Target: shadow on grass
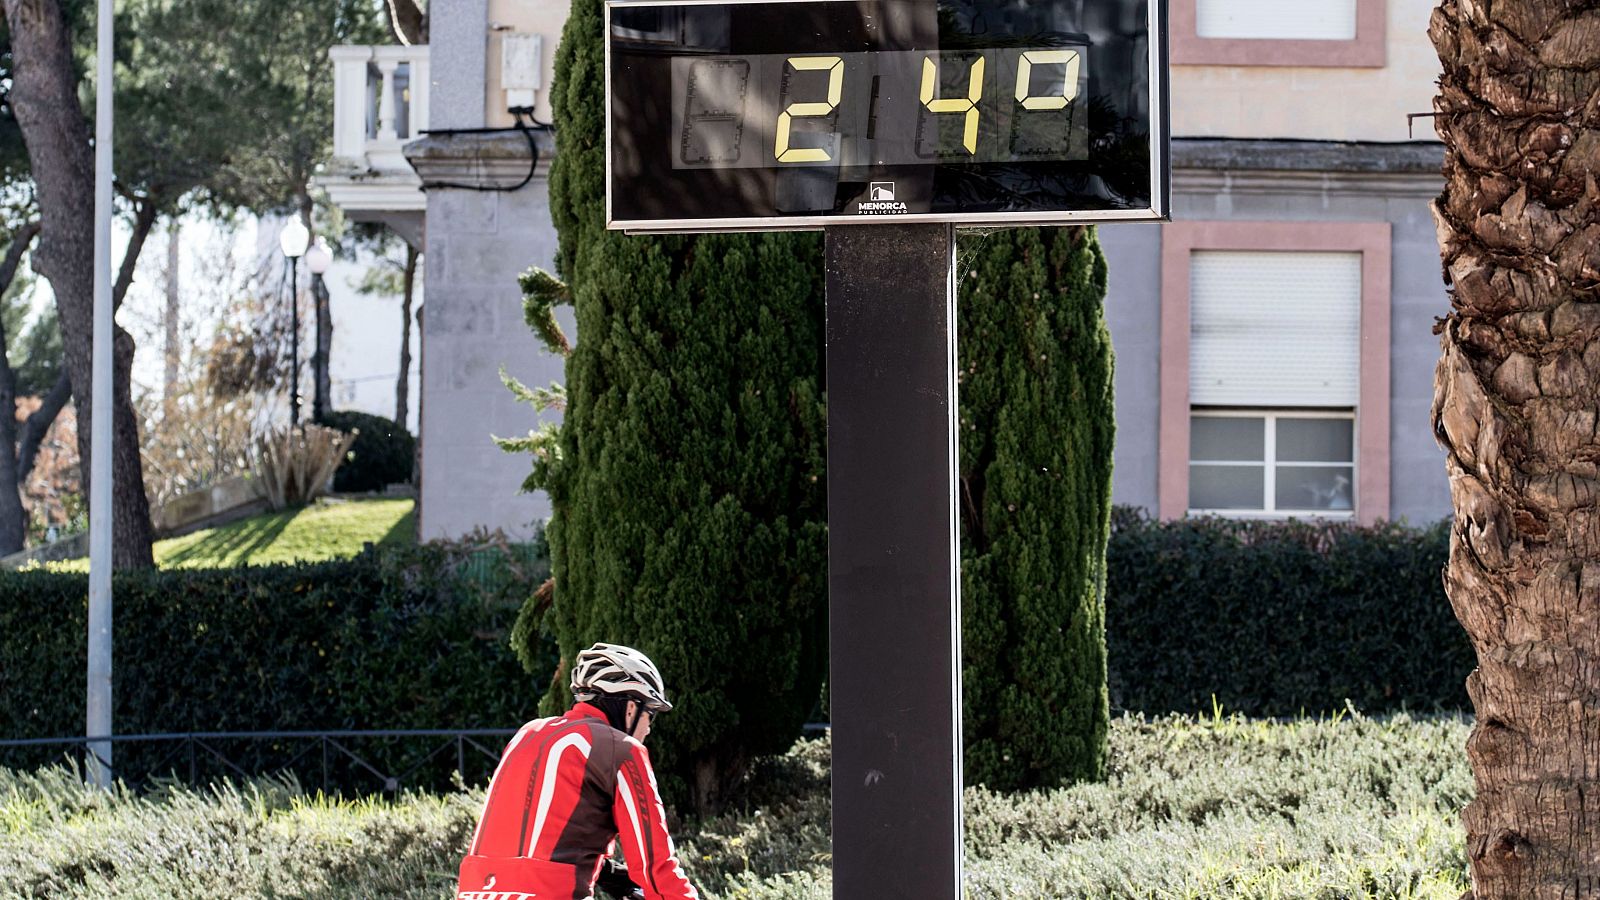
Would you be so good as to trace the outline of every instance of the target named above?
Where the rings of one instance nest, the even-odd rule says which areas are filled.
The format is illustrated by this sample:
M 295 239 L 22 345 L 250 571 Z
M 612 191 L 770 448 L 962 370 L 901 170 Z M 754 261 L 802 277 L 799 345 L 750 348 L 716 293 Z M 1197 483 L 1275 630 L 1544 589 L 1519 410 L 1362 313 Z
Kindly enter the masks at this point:
M 163 563 L 168 566 L 182 566 L 187 564 L 230 565 L 273 543 L 303 508 L 294 508 L 270 515 L 257 517 L 217 529 L 194 543 L 168 555 Z
M 377 543 L 381 546 L 402 546 L 414 544 L 416 540 L 416 511 L 414 506 L 398 519 Z

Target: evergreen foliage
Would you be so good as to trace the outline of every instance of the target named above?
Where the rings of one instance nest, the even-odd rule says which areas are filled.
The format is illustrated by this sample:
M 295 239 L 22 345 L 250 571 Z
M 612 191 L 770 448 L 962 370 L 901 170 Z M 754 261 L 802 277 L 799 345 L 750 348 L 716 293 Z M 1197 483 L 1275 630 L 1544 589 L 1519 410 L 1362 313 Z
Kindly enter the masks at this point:
M 557 266 L 571 292 L 546 277 L 530 276 L 530 320 L 543 321 L 549 302 L 571 296 L 581 337 L 567 359 L 566 409 L 556 452 L 537 453 L 531 485 L 548 491 L 555 511 L 549 527 L 555 591 L 530 598 L 514 639 L 533 667 L 541 664 L 538 634 L 554 636 L 564 661 L 544 701 L 549 712 L 568 704 L 565 662 L 597 639 L 635 645 L 660 665 L 676 708 L 658 724 L 650 745 L 665 792 L 703 812 L 718 807 L 756 755 L 781 752 L 794 742 L 819 693 L 826 662 L 826 562 L 821 241 L 815 236 L 628 237 L 604 230 L 604 60 L 601 0 L 575 0 L 558 51 L 553 92 L 558 148 L 551 172 L 551 211 L 561 239 Z M 505 446 L 532 450 L 538 435 Z
M 1467 843 L 1457 817 L 1475 791 L 1463 747 L 1470 724 L 1456 718 L 1429 719 L 1341 717 L 1280 723 L 1211 717 L 1114 720 L 1106 783 L 1006 796 L 973 787 L 964 794 L 963 900 L 1193 900 L 1457 900 L 1467 888 Z M 361 799 L 317 796 L 308 781 L 228 781 L 197 789 L 174 785 L 148 794 L 102 791 L 58 765 L 35 773 L 0 770 L 0 880 L 12 896 L 76 900 L 237 897 L 454 899 L 455 875 L 483 806 L 482 789 L 444 794 L 412 793 Z M 762 764 L 745 787 L 752 812 L 742 810 L 675 829 L 680 861 L 703 896 L 744 900 L 827 900 L 836 895 L 830 875 L 829 740 L 800 741 L 787 755 Z
M 383 490 L 387 485 L 410 483 L 415 469 L 416 439 L 403 425 L 385 417 L 351 410 L 327 413 L 317 424 L 357 434 L 345 462 L 341 464 L 334 477 L 335 491 L 357 493 Z
M 1111 345 L 1102 314 L 1107 269 L 1094 232 L 1083 227 L 1009 230 L 963 238 L 959 322 L 964 700 L 967 782 L 1007 791 L 1104 776 L 1108 719 L 1104 600 L 1114 426 Z
M 548 571 L 538 545 L 441 544 L 386 546 L 347 560 L 233 568 L 136 571 L 116 574 L 114 724 L 119 734 L 365 729 L 502 728 L 531 717 L 542 684 L 530 684 L 506 640 L 524 595 Z M 0 571 L 0 734 L 7 738 L 53 738 L 83 733 L 87 574 Z M 320 753 L 301 754 L 306 743 L 230 742 L 220 750 L 260 773 L 287 766 L 308 784 L 321 784 Z M 115 747 L 119 777 L 132 781 L 190 768 L 167 744 L 130 742 Z M 400 773 L 441 742 L 434 738 L 425 746 L 401 741 L 358 748 L 385 771 Z M 446 787 L 458 757 L 442 752 L 408 777 L 406 784 Z M 30 766 L 61 759 L 61 746 L 0 749 L 0 766 Z M 383 786 L 339 753 L 336 783 L 363 791 Z M 224 774 L 227 770 L 203 752 L 201 773 Z M 475 752 L 470 778 L 486 775 Z M 550 649 L 535 648 L 550 671 Z
M 1111 701 L 1115 707 L 1152 713 L 1206 711 L 1218 705 L 1253 716 L 1286 716 L 1338 711 L 1350 704 L 1366 712 L 1469 708 L 1464 684 L 1475 663 L 1474 651 L 1448 603 L 1440 575 L 1448 558 L 1449 520 L 1421 530 L 1390 523 L 1364 527 L 1350 522 L 1265 522 L 1201 518 L 1161 522 L 1129 509 L 1118 509 L 1108 552 L 1108 634 Z

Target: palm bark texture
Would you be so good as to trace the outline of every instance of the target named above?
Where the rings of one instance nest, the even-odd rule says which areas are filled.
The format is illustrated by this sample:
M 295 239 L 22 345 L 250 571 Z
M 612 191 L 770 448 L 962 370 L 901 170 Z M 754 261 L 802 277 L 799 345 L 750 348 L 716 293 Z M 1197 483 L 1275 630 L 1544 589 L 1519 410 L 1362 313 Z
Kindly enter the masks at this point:
M 1439 324 L 1443 352 L 1436 373 L 1432 423 L 1446 454 L 1455 517 L 1444 586 L 1475 649 L 1478 665 L 1466 684 L 1478 717 L 1467 747 L 1476 782 L 1476 799 L 1463 811 L 1474 896 L 1480 900 L 1600 897 L 1600 319 L 1600 5 L 1593 0 L 1445 0 L 1433 13 L 1429 34 L 1444 65 L 1434 121 L 1445 146 L 1445 190 L 1433 206 L 1452 311 Z

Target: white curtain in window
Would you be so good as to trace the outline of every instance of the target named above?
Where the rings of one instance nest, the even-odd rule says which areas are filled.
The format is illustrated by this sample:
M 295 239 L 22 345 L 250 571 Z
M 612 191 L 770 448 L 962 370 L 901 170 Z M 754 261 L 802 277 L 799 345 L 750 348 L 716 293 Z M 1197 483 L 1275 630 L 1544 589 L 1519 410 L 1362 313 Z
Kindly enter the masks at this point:
M 1359 400 L 1359 320 L 1361 281 L 1360 253 L 1312 252 L 1195 251 L 1191 258 L 1191 319 L 1190 376 L 1191 402 L 1196 406 L 1313 407 L 1355 407 Z
M 1196 0 L 1197 35 L 1202 38 L 1337 40 L 1354 40 L 1356 36 L 1356 0 Z

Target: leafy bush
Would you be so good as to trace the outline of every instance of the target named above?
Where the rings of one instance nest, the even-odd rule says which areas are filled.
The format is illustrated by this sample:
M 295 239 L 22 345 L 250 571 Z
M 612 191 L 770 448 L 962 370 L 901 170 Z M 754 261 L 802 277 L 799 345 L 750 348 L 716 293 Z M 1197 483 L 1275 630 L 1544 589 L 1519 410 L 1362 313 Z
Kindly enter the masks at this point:
M 1464 840 L 1455 818 L 1473 792 L 1463 748 L 1468 725 L 1454 718 L 1415 720 L 1402 716 L 1389 719 L 1348 718 L 1273 724 L 1236 718 L 1122 718 L 1111 721 L 1106 783 L 1009 796 L 971 788 L 965 796 L 966 895 L 973 898 L 1050 897 L 1102 900 L 1358 898 L 1455 899 L 1467 887 Z M 288 783 L 264 782 L 199 791 L 175 788 L 147 795 L 101 794 L 60 768 L 25 775 L 0 771 L 0 880 L 15 896 L 75 898 L 190 897 L 382 897 L 445 900 L 482 804 L 480 791 L 353 802 L 307 796 Z M 823 900 L 831 895 L 827 740 L 802 741 L 786 756 L 756 765 L 741 811 L 679 827 L 679 851 L 688 874 L 709 897 Z
M 511 546 L 428 546 L 375 550 L 346 561 L 231 569 L 128 572 L 115 575 L 113 720 L 118 734 L 236 731 L 514 727 L 532 717 L 542 684 L 526 675 L 509 645 L 509 632 L 522 599 L 548 572 L 543 557 Z M 0 572 L 0 734 L 7 738 L 45 738 L 83 734 L 87 579 L 79 573 Z M 116 745 L 116 769 L 126 777 L 188 767 L 187 758 L 167 759 L 174 746 L 127 743 Z M 271 771 L 307 745 L 236 742 L 218 748 L 253 771 Z M 414 743 L 351 747 L 397 771 L 420 748 Z M 29 765 L 61 757 L 62 747 L 0 750 L 0 764 Z M 335 782 L 370 789 L 382 786 L 334 752 Z M 446 780 L 457 759 L 452 751 L 426 774 Z M 299 770 L 320 783 L 321 757 L 313 752 Z M 198 764 L 217 763 L 201 752 Z
M 1467 708 L 1464 680 L 1475 664 L 1473 653 L 1444 594 L 1440 577 L 1447 553 L 1447 523 L 1423 530 L 1393 524 L 1364 527 L 1351 524 L 1276 523 L 1204 519 L 1157 522 L 1129 510 L 1118 509 L 1108 550 L 1107 633 L 1112 706 L 1150 712 L 1209 710 L 1214 702 L 1250 715 L 1286 715 L 1343 709 L 1348 701 L 1366 712 Z
M 414 469 L 416 445 L 415 438 L 404 427 L 385 417 L 354 411 L 337 411 L 325 414 L 318 423 L 346 432 L 359 431 L 347 457 L 334 476 L 334 490 L 341 492 L 357 493 L 381 490 L 388 485 L 411 482 Z

